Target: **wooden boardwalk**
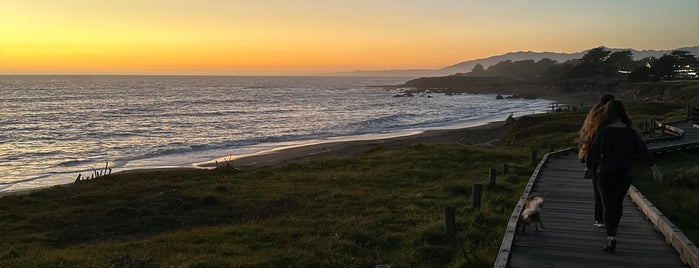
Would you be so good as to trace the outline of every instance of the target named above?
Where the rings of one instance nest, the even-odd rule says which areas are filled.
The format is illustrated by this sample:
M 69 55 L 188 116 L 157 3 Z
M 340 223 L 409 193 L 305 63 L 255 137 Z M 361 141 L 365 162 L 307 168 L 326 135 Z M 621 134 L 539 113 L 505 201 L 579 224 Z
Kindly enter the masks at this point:
M 619 227 L 617 252 L 613 254 L 605 252 L 602 248 L 606 243 L 605 228 L 596 228 L 592 226 L 594 200 L 591 180 L 584 178 L 584 167 L 573 150 L 566 150 L 548 155 L 539 165 L 524 193 L 530 191 L 544 197 L 545 201 L 542 211 L 542 218 L 547 228 L 537 232 L 531 226 L 523 233 L 513 232 L 523 202 L 521 199 L 511 219 L 495 267 L 563 267 L 567 268 L 580 267 L 687 267 L 676 250 L 666 243 L 666 239 L 656 229 L 639 208 L 627 197 L 624 203 L 624 213 Z M 691 123 L 679 123 L 674 125 L 685 130 L 685 135 L 682 139 L 667 140 L 648 144 L 649 148 L 655 151 L 674 150 L 692 143 L 699 144 L 699 129 L 692 129 Z

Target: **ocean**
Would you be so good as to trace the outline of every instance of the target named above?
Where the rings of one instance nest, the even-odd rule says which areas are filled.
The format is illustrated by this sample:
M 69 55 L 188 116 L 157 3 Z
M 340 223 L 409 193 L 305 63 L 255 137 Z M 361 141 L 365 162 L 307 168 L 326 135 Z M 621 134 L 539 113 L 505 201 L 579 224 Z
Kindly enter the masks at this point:
M 512 113 L 516 116 L 544 111 L 552 102 L 547 100 L 515 99 L 496 100 L 495 95 L 481 94 L 448 95 L 431 93 L 420 94 L 413 97 L 394 97 L 401 88 L 373 87 L 377 85 L 397 85 L 407 82 L 405 78 L 211 76 L 184 76 L 6 75 L 0 77 L 0 192 L 23 190 L 73 182 L 78 174 L 88 176 L 108 163 L 113 172 L 131 169 L 163 167 L 191 167 L 196 164 L 231 155 L 238 156 L 289 146 L 323 142 L 378 138 L 405 135 L 436 128 L 455 128 L 473 126 L 504 119 Z

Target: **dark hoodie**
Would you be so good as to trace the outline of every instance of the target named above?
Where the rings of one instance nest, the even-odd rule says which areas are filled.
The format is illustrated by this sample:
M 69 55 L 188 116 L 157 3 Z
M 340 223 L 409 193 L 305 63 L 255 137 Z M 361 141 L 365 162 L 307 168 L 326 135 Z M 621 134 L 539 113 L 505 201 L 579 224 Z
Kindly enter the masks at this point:
M 603 169 L 611 169 L 623 172 L 630 175 L 631 168 L 635 161 L 640 160 L 646 165 L 651 166 L 654 164 L 652 157 L 645 144 L 635 130 L 621 123 L 614 123 L 601 126 L 595 135 L 592 142 L 587 156 L 588 166 L 593 170 L 597 171 L 600 167 Z

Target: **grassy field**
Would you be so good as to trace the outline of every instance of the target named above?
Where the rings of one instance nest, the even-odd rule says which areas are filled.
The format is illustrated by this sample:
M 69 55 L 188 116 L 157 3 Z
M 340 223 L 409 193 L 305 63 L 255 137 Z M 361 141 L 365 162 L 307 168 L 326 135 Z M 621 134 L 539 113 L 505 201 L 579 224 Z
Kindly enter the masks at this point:
M 112 176 L 24 195 L 4 197 L 0 203 L 0 267 L 105 267 L 113 260 L 127 255 L 154 267 L 263 267 L 278 266 L 313 267 L 372 267 L 378 264 L 391 264 L 397 267 L 419 266 L 430 267 L 491 265 L 511 210 L 531 172 L 525 150 L 487 149 L 455 144 L 417 144 L 392 148 L 381 148 L 355 158 L 322 160 L 276 168 L 262 168 L 242 171 L 226 170 L 178 172 L 155 172 Z M 510 163 L 510 175 L 506 178 L 499 177 L 499 186 L 485 189 L 482 209 L 472 210 L 470 200 L 471 184 L 487 182 L 489 167 Z M 447 206 L 457 207 L 458 238 L 444 236 L 443 209 Z
M 699 150 L 683 151 L 666 154 L 656 155 L 656 161 L 659 167 L 664 174 L 664 181 L 660 183 L 655 182 L 647 169 L 639 168 L 635 171 L 634 178 L 634 185 L 660 210 L 675 224 L 682 230 L 685 235 L 696 244 L 699 240 L 699 200 L 699 157 Z
M 495 148 L 485 148 L 459 144 L 415 144 L 377 148 L 356 157 L 317 160 L 280 167 L 268 167 L 242 170 L 230 169 L 154 172 L 113 175 L 93 180 L 0 199 L 0 267 L 104 267 L 113 264 L 139 263 L 144 267 L 373 267 L 378 264 L 390 264 L 394 267 L 492 267 L 508 218 L 532 171 L 529 156 L 530 150 L 538 150 L 542 155 L 551 142 L 558 148 L 576 146 L 576 133 L 585 113 L 563 113 L 551 115 L 522 117 L 510 128 Z M 646 105 L 629 107 L 634 118 L 662 119 L 676 116 L 684 106 Z M 444 230 L 443 211 L 448 206 L 457 207 L 457 237 L 447 237 Z M 501 167 L 505 162 L 511 166 L 507 177 L 498 176 L 498 186 L 487 187 L 488 169 Z M 474 183 L 484 183 L 483 206 L 478 210 L 471 208 L 471 190 Z

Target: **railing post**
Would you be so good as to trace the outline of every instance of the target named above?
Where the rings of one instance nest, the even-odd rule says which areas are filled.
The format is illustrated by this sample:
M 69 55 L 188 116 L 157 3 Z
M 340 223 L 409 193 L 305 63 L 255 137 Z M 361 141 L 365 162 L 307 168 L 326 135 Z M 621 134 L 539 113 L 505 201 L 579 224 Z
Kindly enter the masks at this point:
M 479 209 L 481 205 L 482 185 L 483 184 L 473 184 L 472 187 L 472 201 L 471 199 L 472 204 L 472 208 L 477 209 Z
M 537 158 L 537 152 L 538 151 L 535 150 L 531 151 L 531 166 L 537 166 L 538 163 Z

